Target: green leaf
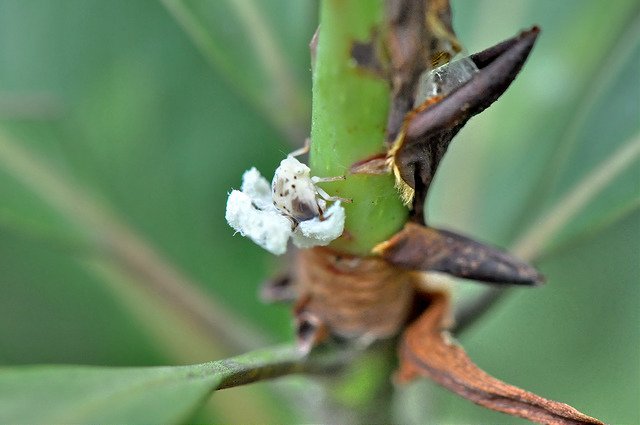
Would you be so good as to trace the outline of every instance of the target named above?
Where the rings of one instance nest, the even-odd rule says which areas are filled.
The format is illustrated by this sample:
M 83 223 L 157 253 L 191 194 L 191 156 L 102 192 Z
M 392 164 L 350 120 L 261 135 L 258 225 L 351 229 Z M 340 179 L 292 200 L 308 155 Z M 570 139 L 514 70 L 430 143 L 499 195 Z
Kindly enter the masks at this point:
M 627 177 L 626 182 L 623 178 L 626 174 L 630 174 L 630 167 L 637 163 L 640 158 L 640 132 L 620 147 L 596 167 L 550 209 L 548 213 L 537 220 L 530 230 L 522 235 L 512 249 L 523 258 L 532 259 L 539 257 L 549 243 L 558 239 L 557 233 L 566 238 L 567 228 L 576 233 L 580 233 L 574 229 L 584 224 L 584 216 L 591 218 L 591 225 L 586 228 L 593 233 L 593 228 L 604 221 L 612 203 L 615 212 L 616 203 L 604 196 L 603 192 L 613 192 L 616 188 L 618 196 L 622 198 L 622 202 L 632 206 L 638 202 L 635 184 L 635 179 Z M 594 199 L 601 202 L 598 208 L 585 208 L 591 203 L 595 203 Z M 620 196 L 620 192 L 625 192 L 624 188 L 620 190 L 621 185 L 626 185 L 628 194 Z
M 298 363 L 303 356 L 293 347 L 276 347 L 242 355 L 235 358 L 188 366 L 133 368 L 115 368 L 76 366 L 26 366 L 0 369 L 0 422 L 41 424 L 48 423 L 129 423 L 164 424 L 185 422 L 206 400 L 209 393 L 217 388 L 222 388 L 245 384 L 259 379 L 270 378 L 296 371 L 302 367 Z
M 189 376 L 189 368 L 126 368 L 112 369 L 92 367 L 52 366 L 35 366 L 0 370 L 0 421 L 5 423 L 179 423 L 187 419 L 201 403 L 220 377 Z
M 309 67 L 296 62 L 294 67 L 284 49 L 286 45 L 289 51 L 303 40 L 310 40 L 309 27 L 313 16 L 311 3 L 278 1 L 265 8 L 256 0 L 239 0 L 208 2 L 199 2 L 184 0 L 160 0 L 184 30 L 211 65 L 227 79 L 285 135 L 296 143 L 301 143 L 306 134 L 309 117 L 309 74 L 304 85 L 304 75 L 298 71 Z M 271 13 L 277 9 L 281 13 Z
M 611 60 L 605 60 L 607 73 L 594 82 L 593 90 L 597 92 L 597 96 L 586 103 L 573 130 L 567 135 L 566 144 L 560 152 L 555 179 L 549 182 L 550 191 L 547 204 L 552 206 L 562 203 L 571 191 L 597 173 L 600 168 L 615 168 L 615 164 L 610 162 L 610 158 L 615 158 L 616 152 L 621 152 L 622 158 L 627 164 L 617 172 L 592 200 L 584 205 L 558 234 L 553 242 L 557 244 L 565 243 L 587 232 L 593 234 L 637 206 L 640 196 L 638 188 L 638 172 L 640 153 L 637 148 L 640 143 L 640 103 L 637 98 L 640 88 L 640 82 L 637 77 L 640 73 L 640 14 L 615 47 L 616 53 Z

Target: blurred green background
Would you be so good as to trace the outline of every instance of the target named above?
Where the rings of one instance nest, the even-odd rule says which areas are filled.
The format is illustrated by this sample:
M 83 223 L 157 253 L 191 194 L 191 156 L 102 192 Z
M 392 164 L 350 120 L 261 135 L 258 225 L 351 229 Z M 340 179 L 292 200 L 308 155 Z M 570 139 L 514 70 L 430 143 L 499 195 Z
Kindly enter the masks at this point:
M 317 2 L 293 0 L 184 1 L 0 0 L 0 364 L 71 363 L 106 365 L 149 365 L 197 362 L 238 351 L 238 347 L 209 344 L 158 297 L 139 289 L 142 276 L 129 270 L 108 241 L 125 227 L 159 254 L 159 263 L 177 270 L 256 333 L 271 342 L 292 340 L 288 308 L 262 305 L 256 294 L 260 283 L 284 264 L 230 230 L 223 215 L 228 190 L 239 186 L 241 173 L 253 165 L 269 176 L 281 158 L 307 135 L 310 117 L 310 67 L 307 45 L 317 24 Z M 561 206 L 571 192 L 623 148 L 637 142 L 640 129 L 640 8 L 635 0 L 453 1 L 454 27 L 469 52 L 479 51 L 535 23 L 542 27 L 542 35 L 519 79 L 501 100 L 462 129 L 438 173 L 429 206 L 431 224 L 458 230 L 499 246 L 512 246 L 548 212 Z M 536 262 L 549 280 L 543 288 L 519 290 L 460 338 L 471 357 L 488 372 L 515 385 L 570 404 L 609 423 L 640 423 L 640 168 L 636 150 L 634 161 L 556 232 Z M 402 421 L 422 423 L 426 417 L 439 423 L 519 423 L 523 421 L 483 410 L 425 381 L 402 390 L 398 403 Z M 214 394 L 213 418 L 227 422 L 305 420 L 305 415 L 275 401 L 272 386 L 262 385 Z M 455 287 L 461 298 L 475 295 L 480 285 L 462 281 Z

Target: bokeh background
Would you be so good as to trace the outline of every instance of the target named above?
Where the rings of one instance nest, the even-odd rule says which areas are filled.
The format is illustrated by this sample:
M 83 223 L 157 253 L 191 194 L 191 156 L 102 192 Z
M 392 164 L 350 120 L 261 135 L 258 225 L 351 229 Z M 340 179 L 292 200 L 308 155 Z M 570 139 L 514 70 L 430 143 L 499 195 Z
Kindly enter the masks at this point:
M 269 176 L 283 155 L 302 142 L 310 121 L 310 69 L 307 45 L 317 23 L 317 2 L 293 0 L 132 1 L 122 0 L 0 0 L 0 364 L 67 363 L 106 365 L 182 364 L 212 359 L 238 350 L 219 341 L 206 341 L 181 313 L 144 287 L 145 276 L 128 268 L 113 241 L 134 236 L 157 254 L 156 263 L 177 271 L 222 307 L 233 324 L 246 325 L 268 343 L 292 340 L 288 308 L 262 305 L 257 296 L 258 284 L 283 264 L 230 230 L 223 219 L 227 191 L 239 186 L 241 173 L 253 165 Z M 512 246 L 550 211 L 562 208 L 570 193 L 640 137 L 640 8 L 635 0 L 529 0 L 453 1 L 454 26 L 469 52 L 481 50 L 536 22 L 544 32 L 519 78 L 501 100 L 466 126 L 455 141 L 438 174 L 429 205 L 431 222 L 500 246 Z M 460 338 L 473 360 L 495 376 L 544 396 L 560 400 L 611 423 L 640 423 L 640 164 L 636 158 L 548 240 L 536 263 L 549 279 L 543 288 L 518 290 Z M 401 420 L 416 423 L 518 423 L 523 421 L 486 411 L 425 381 L 402 390 L 398 402 Z M 284 402 L 270 384 L 216 393 L 203 417 L 229 423 L 308 421 L 304 407 Z M 473 296 L 481 285 L 462 281 L 455 285 L 459 298 Z

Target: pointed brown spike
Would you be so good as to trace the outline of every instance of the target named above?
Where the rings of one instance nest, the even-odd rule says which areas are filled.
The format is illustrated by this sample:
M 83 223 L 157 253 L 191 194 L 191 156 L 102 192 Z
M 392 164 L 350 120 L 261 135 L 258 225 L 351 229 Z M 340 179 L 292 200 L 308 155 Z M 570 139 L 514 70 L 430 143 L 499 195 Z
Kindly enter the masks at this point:
M 399 349 L 400 366 L 396 376 L 396 382 L 403 383 L 420 376 L 430 378 L 442 386 L 471 401 L 486 408 L 527 419 L 533 422 L 544 424 L 571 425 L 604 425 L 601 421 L 582 413 L 569 405 L 544 398 L 501 381 L 489 375 L 472 362 L 464 350 L 446 332 L 446 322 L 449 311 L 450 303 L 447 294 L 426 293 L 431 305 L 403 332 Z
M 490 64 L 497 58 L 513 48 L 514 45 L 524 39 L 525 41 L 524 45 L 531 44 L 532 46 L 540 32 L 539 26 L 533 26 L 530 30 L 524 31 L 516 36 L 495 45 L 480 52 L 471 55 L 470 57 L 479 69 L 483 69 Z
M 479 72 L 468 82 L 439 102 L 417 114 L 412 119 L 407 128 L 407 137 L 411 140 L 426 136 L 433 131 L 449 130 L 453 124 L 458 130 L 468 119 L 484 110 L 500 96 L 514 80 L 528 57 L 539 34 L 539 29 L 535 27 L 520 34 L 513 42 L 509 41 L 486 50 L 476 58 L 481 64 Z
M 405 137 L 395 155 L 394 160 L 403 181 L 417 191 L 413 206 L 417 214 L 421 213 L 424 200 L 436 170 L 452 139 L 471 117 L 483 111 L 502 95 L 518 74 L 533 47 L 539 33 L 538 27 L 534 27 L 514 38 L 506 41 L 471 57 L 480 69 L 471 80 L 436 103 L 421 110 L 417 110 L 406 120 Z
M 408 223 L 403 230 L 395 235 L 389 240 L 377 246 L 375 252 L 394 265 L 406 269 L 428 271 L 438 271 L 462 278 L 495 283 L 508 283 L 524 285 L 534 285 L 543 283 L 544 279 L 533 267 L 507 253 L 455 233 L 424 226 L 414 223 Z

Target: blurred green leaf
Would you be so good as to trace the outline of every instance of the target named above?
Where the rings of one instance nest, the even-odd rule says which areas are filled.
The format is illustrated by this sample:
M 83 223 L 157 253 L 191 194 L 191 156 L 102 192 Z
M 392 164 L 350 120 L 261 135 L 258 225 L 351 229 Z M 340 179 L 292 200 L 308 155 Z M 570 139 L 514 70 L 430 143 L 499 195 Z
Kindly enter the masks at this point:
M 166 302 L 164 308 L 169 316 L 174 310 L 187 324 L 203 333 L 196 340 L 212 340 L 221 344 L 229 351 L 247 349 L 262 342 L 261 336 L 242 326 L 242 319 L 236 318 L 220 304 L 216 306 L 214 300 L 205 298 L 197 289 L 197 285 L 176 269 L 116 216 L 107 206 L 100 203 L 84 190 L 50 168 L 46 163 L 29 152 L 19 147 L 18 143 L 0 132 L 0 165 L 13 177 L 38 196 L 63 217 L 89 240 L 93 241 L 93 255 L 104 257 L 126 274 L 130 274 L 132 286 L 138 286 Z M 127 286 L 115 287 L 124 293 L 129 292 Z
M 627 146 L 640 143 L 640 102 L 637 96 L 640 90 L 640 12 L 615 50 L 618 54 L 613 60 L 621 62 L 604 81 L 595 81 L 594 85 L 603 84 L 603 88 L 598 91 L 600 96 L 588 102 L 583 113 L 584 117 L 576 126 L 575 134 L 570 134 L 566 137 L 573 137 L 559 154 L 558 164 L 565 164 L 548 184 L 549 192 L 547 205 L 560 203 L 570 190 L 570 185 L 576 185 L 578 181 L 585 180 L 597 168 L 605 164 L 608 156 L 615 151 L 622 151 Z M 638 153 L 628 152 L 629 165 L 604 188 L 597 198 L 583 207 L 578 215 L 560 231 L 554 242 L 559 243 L 578 237 L 581 233 L 588 232 L 592 235 L 636 205 L 640 199 Z M 605 60 L 607 70 L 612 61 Z
M 550 243 L 557 239 L 556 234 L 566 233 L 565 227 L 574 227 L 585 207 L 596 200 L 601 200 L 602 206 L 596 210 L 607 210 L 610 204 L 602 201 L 606 201 L 606 197 L 601 195 L 615 184 L 622 185 L 621 177 L 635 170 L 629 167 L 640 160 L 640 133 L 638 133 L 612 153 L 593 169 L 581 180 L 543 216 L 534 223 L 532 227 L 517 240 L 512 249 L 517 254 L 526 259 L 538 259 Z M 632 205 L 638 201 L 635 184 L 637 179 L 629 178 L 626 185 L 631 187 L 627 196 L 622 197 L 626 204 Z M 604 221 L 600 217 L 600 222 Z
M 38 366 L 1 371 L 0 384 L 0 420 L 4 423 L 148 423 L 180 423 L 185 421 L 203 401 L 210 390 L 220 378 L 216 377 L 189 376 L 189 368 L 112 369 L 63 366 Z
M 227 387 L 251 382 L 265 374 L 272 377 L 295 370 L 293 365 L 302 357 L 295 348 L 281 347 L 247 354 L 234 358 L 197 365 L 176 367 L 130 368 L 106 368 L 79 366 L 26 366 L 10 368 L 0 368 L 0 422 L 41 424 L 50 423 L 138 423 L 157 424 L 182 423 L 189 419 L 196 409 L 204 404 L 209 393 L 219 387 Z
M 260 2 L 252 0 L 234 0 L 210 2 L 179 0 L 161 0 L 167 9 L 190 37 L 209 62 L 216 68 L 272 122 L 280 131 L 295 143 L 301 143 L 308 133 L 310 107 L 309 85 L 300 83 L 300 73 L 293 68 L 290 58 L 283 49 L 286 40 L 306 38 L 310 40 L 309 25 L 313 16 L 311 3 L 301 2 L 279 1 L 264 10 Z M 280 10 L 279 14 L 269 14 L 267 10 Z
M 529 205 L 532 211 L 525 214 L 529 219 L 529 230 L 520 236 L 514 249 L 525 257 L 530 258 L 552 248 L 587 234 L 591 236 L 637 208 L 640 198 L 638 166 L 640 157 L 640 103 L 636 95 L 640 90 L 640 81 L 637 77 L 640 73 L 640 8 L 636 8 L 610 52 L 605 52 L 602 60 L 603 66 L 597 70 L 565 130 L 561 133 L 555 154 L 550 160 L 549 172 L 542 175 L 537 187 L 531 192 Z M 537 212 L 538 218 L 531 212 Z

